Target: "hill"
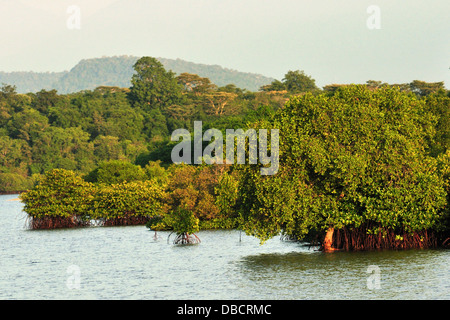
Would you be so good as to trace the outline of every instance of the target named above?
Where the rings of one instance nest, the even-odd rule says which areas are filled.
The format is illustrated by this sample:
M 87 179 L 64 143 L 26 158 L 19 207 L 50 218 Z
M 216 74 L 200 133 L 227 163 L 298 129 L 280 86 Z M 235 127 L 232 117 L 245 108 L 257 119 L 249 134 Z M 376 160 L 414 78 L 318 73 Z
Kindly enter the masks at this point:
M 132 67 L 139 57 L 133 56 L 115 56 L 113 57 L 107 57 L 87 59 L 83 59 L 69 71 L 59 72 L 7 72 L 0 72 L 0 83 L 4 83 L 16 86 L 19 93 L 36 92 L 42 89 L 56 89 L 60 94 L 69 93 L 84 90 L 90 90 L 102 85 L 125 87 L 129 87 L 131 77 L 134 72 Z M 171 70 L 177 74 L 185 72 L 197 74 L 203 77 L 207 77 L 214 83 L 219 86 L 223 86 L 232 83 L 238 87 L 253 91 L 258 91 L 260 87 L 271 83 L 274 79 L 259 74 L 240 72 L 236 70 L 224 68 L 218 65 L 210 65 L 194 63 L 179 59 L 175 59 L 157 58 L 167 70 Z
M 0 84 L 5 83 L 3 84 L 15 85 L 19 93 L 37 92 L 43 89 L 49 90 L 53 89 L 56 82 L 63 76 L 68 73 L 67 71 L 61 72 L 4 72 L 0 71 Z

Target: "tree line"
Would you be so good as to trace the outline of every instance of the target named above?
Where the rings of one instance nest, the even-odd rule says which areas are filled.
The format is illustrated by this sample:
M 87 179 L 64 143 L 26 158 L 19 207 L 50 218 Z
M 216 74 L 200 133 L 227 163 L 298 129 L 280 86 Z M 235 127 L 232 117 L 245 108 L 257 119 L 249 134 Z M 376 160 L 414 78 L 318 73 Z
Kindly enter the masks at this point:
M 147 223 L 152 230 L 171 229 L 180 234 L 179 241 L 191 241 L 188 236 L 200 228 L 238 227 L 264 241 L 280 233 L 290 238 L 319 242 L 328 249 L 356 250 L 374 248 L 434 247 L 447 241 L 449 224 L 449 143 L 450 95 L 441 83 L 414 81 L 410 84 L 392 85 L 371 80 L 361 85 L 331 85 L 318 89 L 313 78 L 300 71 L 289 71 L 283 79 L 274 81 L 255 93 L 232 86 L 218 87 L 207 78 L 185 73 L 178 76 L 167 70 L 154 58 L 145 57 L 136 62 L 130 88 L 103 87 L 68 95 L 59 95 L 54 91 L 42 91 L 35 94 L 17 94 L 11 86 L 3 86 L 0 97 L 1 125 L 0 138 L 6 152 L 1 164 L 2 187 L 33 189 L 23 195 L 27 212 L 45 227 L 54 223 L 46 215 L 56 214 L 67 218 L 60 225 L 97 220 L 112 224 Z M 250 128 L 280 129 L 280 171 L 274 176 L 263 177 L 259 173 L 260 165 L 205 166 L 171 165 L 170 153 L 174 143 L 170 141 L 170 132 L 179 128 L 192 129 L 193 120 L 203 120 L 205 129 Z M 73 196 L 59 196 L 61 183 L 81 201 L 77 205 L 65 202 Z M 70 212 L 78 208 L 82 213 Z M 145 202 L 147 207 L 138 207 Z

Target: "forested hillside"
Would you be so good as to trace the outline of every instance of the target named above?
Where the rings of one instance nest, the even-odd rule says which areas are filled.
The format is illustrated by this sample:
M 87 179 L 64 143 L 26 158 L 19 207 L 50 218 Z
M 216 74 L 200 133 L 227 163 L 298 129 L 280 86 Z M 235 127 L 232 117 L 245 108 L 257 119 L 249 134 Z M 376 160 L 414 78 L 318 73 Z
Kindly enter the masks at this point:
M 0 84 L 8 84 L 16 86 L 16 91 L 19 93 L 37 92 L 41 90 L 49 90 L 54 89 L 57 82 L 68 72 L 34 72 L 30 71 L 14 72 L 6 72 L 0 71 Z
M 131 85 L 130 80 L 134 71 L 133 66 L 140 57 L 130 56 L 116 56 L 114 57 L 107 57 L 87 59 L 83 59 L 69 71 L 48 73 L 32 72 L 0 72 L 0 83 L 15 85 L 18 93 L 22 93 L 37 92 L 43 89 L 47 90 L 56 89 L 60 94 L 77 92 L 83 90 L 92 90 L 99 86 L 109 86 L 128 87 Z M 175 59 L 157 58 L 167 70 L 171 70 L 177 74 L 186 73 L 192 73 L 208 78 L 218 86 L 222 86 L 232 83 L 241 88 L 256 92 L 261 86 L 269 84 L 274 79 L 257 74 L 241 72 L 229 69 L 216 65 L 209 65 L 190 62 L 179 59 Z

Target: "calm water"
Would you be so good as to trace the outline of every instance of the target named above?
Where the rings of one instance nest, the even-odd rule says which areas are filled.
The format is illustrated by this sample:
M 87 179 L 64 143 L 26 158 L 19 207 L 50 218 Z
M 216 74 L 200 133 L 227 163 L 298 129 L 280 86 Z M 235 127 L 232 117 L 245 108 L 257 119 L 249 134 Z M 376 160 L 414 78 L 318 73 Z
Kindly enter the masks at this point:
M 77 229 L 42 231 L 27 230 L 25 226 L 26 215 L 22 210 L 22 204 L 17 201 L 9 201 L 18 195 L 0 196 L 0 299 L 241 299 L 432 299 L 450 299 L 450 250 L 415 250 L 395 252 L 365 252 L 324 254 L 305 247 L 298 243 L 283 242 L 276 238 L 261 246 L 258 240 L 235 231 L 202 231 L 197 234 L 202 241 L 199 245 L 179 246 L 167 242 L 168 232 L 158 232 L 159 239 L 154 239 L 154 233 L 143 226 L 123 227 L 96 227 Z

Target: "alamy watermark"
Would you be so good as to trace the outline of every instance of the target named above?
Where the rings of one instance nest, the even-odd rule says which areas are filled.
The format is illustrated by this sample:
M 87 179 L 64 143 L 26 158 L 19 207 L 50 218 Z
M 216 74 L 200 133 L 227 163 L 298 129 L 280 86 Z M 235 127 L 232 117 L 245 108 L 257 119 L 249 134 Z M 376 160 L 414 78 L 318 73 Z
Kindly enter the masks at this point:
M 72 5 L 67 8 L 66 13 L 69 15 L 66 21 L 66 25 L 69 30 L 80 30 L 81 28 L 81 10 L 79 6 L 76 5 Z
M 217 129 L 208 129 L 203 134 L 202 127 L 202 121 L 194 121 L 194 129 L 193 140 L 190 132 L 186 129 L 178 129 L 173 132 L 171 136 L 171 141 L 176 141 L 183 140 L 172 149 L 171 156 L 172 162 L 176 164 L 184 163 L 187 164 L 200 164 L 204 163 L 209 164 L 245 164 L 247 158 L 249 164 L 258 164 L 258 162 L 263 165 L 260 169 L 261 175 L 273 175 L 277 173 L 279 168 L 279 129 L 270 129 L 270 156 L 268 150 L 268 138 L 269 130 L 265 129 L 259 129 L 258 132 L 254 129 L 249 129 L 244 132 L 242 129 L 226 129 L 225 139 L 226 145 L 224 146 L 224 138 L 222 132 Z M 203 141 L 211 142 L 203 150 Z M 224 147 L 226 156 L 224 160 Z M 192 144 L 193 146 L 193 155 L 192 152 Z
M 81 279 L 81 271 L 78 265 L 71 265 L 67 267 L 66 272 L 69 276 L 66 281 L 66 285 L 69 290 L 78 290 L 80 289 Z
M 368 29 L 372 30 L 381 29 L 381 10 L 379 6 L 375 5 L 370 5 L 367 9 L 366 11 L 369 16 L 366 21 L 366 25 Z
M 370 290 L 376 290 L 381 289 L 381 271 L 378 265 L 369 265 L 366 272 L 371 275 L 367 278 L 367 288 Z

